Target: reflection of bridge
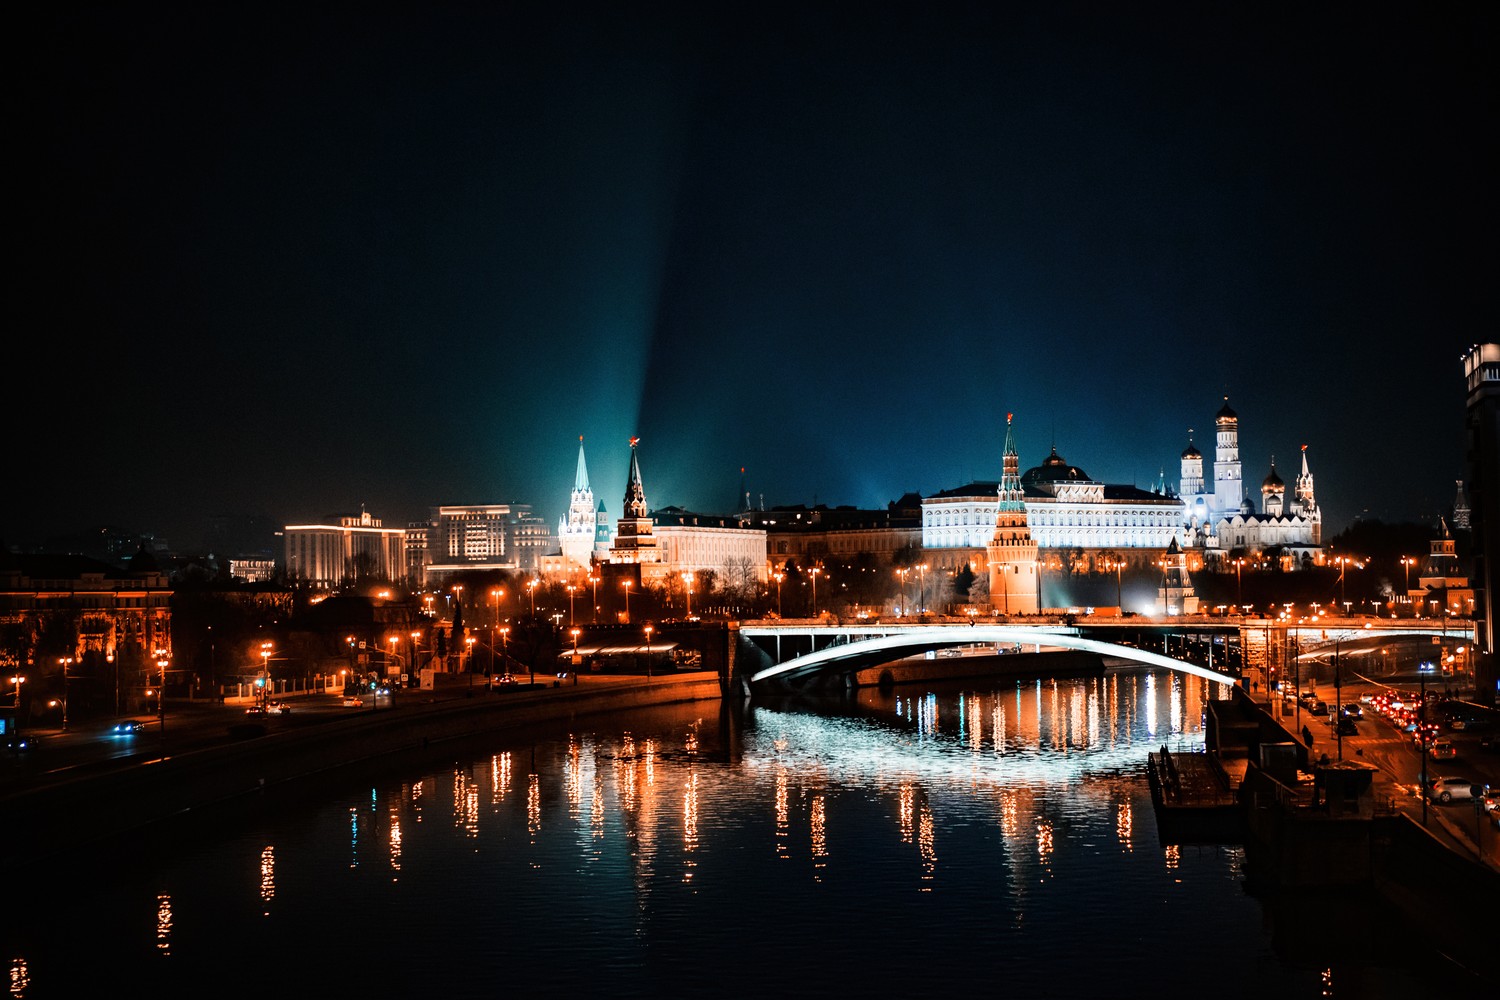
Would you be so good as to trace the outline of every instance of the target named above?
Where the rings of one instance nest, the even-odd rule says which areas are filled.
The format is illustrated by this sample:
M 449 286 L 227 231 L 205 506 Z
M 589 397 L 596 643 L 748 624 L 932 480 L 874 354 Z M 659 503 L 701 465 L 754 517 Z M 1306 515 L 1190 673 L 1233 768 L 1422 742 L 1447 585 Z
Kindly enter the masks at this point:
M 997 652 L 1022 648 L 1079 650 L 1173 670 L 1224 683 L 1234 683 L 1247 667 L 1260 667 L 1272 678 L 1290 649 L 1295 657 L 1320 647 L 1346 644 L 1353 648 L 1377 644 L 1395 636 L 1445 635 L 1458 642 L 1472 636 L 1471 624 L 1441 630 L 1442 623 L 1364 619 L 1321 619 L 1313 623 L 1249 619 L 1130 618 L 983 623 L 973 620 L 915 621 L 869 624 L 828 624 L 821 622 L 747 621 L 740 624 L 736 672 L 747 687 L 794 686 L 814 678 L 849 673 L 881 663 L 946 648 L 990 646 Z

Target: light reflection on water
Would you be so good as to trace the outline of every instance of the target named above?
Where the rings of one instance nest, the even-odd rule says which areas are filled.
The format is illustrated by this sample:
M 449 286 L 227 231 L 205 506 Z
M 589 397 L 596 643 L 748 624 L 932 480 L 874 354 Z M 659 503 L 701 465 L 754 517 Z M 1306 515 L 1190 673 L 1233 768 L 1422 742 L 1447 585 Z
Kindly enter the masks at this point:
M 1204 988 L 1204 974 L 1216 975 L 1215 996 L 1319 996 L 1320 968 L 1292 968 L 1276 958 L 1259 903 L 1243 892 L 1243 854 L 1236 848 L 1160 846 L 1143 774 L 1146 754 L 1164 743 L 1185 753 L 1201 747 L 1207 681 L 1144 672 L 937 690 L 865 691 L 819 708 L 758 704 L 733 717 L 702 703 L 608 718 L 526 744 L 497 736 L 494 749 L 264 817 L 253 829 L 216 843 L 180 844 L 131 866 L 85 905 L 118 931 L 99 942 L 104 962 L 72 963 L 56 940 L 34 935 L 11 956 L 12 995 L 45 997 L 140 978 L 170 994 L 196 983 L 307 995 L 321 988 L 379 996 L 489 996 L 518 985 L 539 996 L 609 992 L 628 997 L 704 991 L 730 996 L 842 994 L 859 983 L 919 995 L 983 988 L 1018 996 L 1132 996 Z M 131 943 L 154 933 L 156 955 Z

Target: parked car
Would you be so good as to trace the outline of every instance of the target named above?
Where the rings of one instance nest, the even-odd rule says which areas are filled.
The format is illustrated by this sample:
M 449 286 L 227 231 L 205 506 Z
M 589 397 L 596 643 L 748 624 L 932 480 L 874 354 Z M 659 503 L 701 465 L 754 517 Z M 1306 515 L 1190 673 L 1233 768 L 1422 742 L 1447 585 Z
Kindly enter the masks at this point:
M 1314 699 L 1306 706 L 1311 715 L 1328 715 L 1329 709 L 1327 703 L 1319 699 Z
M 1472 791 L 1476 787 L 1472 779 L 1461 777 L 1431 778 L 1428 784 L 1427 797 L 1431 800 L 1443 803 L 1471 800 L 1474 796 Z
M 1449 739 L 1438 739 L 1428 745 L 1428 755 L 1435 760 L 1448 760 L 1455 759 L 1458 755 L 1457 746 Z

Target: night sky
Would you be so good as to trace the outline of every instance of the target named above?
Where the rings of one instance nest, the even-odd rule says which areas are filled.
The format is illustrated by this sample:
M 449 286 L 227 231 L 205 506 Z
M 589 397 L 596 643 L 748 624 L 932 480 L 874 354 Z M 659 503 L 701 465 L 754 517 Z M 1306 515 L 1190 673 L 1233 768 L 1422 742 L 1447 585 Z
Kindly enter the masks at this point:
M 1103 482 L 1175 485 L 1188 431 L 1211 459 L 1213 415 L 1226 395 L 1239 414 L 1246 485 L 1256 492 L 1272 458 L 1289 484 L 1306 443 L 1329 538 L 1358 517 L 1417 521 L 1446 511 L 1464 469 L 1462 352 L 1494 336 L 1493 7 L 1488 5 L 1026 4 L 455 5 L 134 9 L 48 5 L 10 33 L 14 247 L 7 380 L 11 435 L 0 534 L 10 544 L 107 523 L 193 546 L 209 515 L 258 515 L 289 524 L 361 509 L 398 526 L 439 504 L 528 502 L 553 523 L 564 512 L 582 434 L 595 492 L 618 517 L 634 434 L 650 504 L 727 513 L 744 478 L 757 502 L 872 506 L 998 476 L 1006 413 L 1013 412 L 1023 469 L 1052 447 Z

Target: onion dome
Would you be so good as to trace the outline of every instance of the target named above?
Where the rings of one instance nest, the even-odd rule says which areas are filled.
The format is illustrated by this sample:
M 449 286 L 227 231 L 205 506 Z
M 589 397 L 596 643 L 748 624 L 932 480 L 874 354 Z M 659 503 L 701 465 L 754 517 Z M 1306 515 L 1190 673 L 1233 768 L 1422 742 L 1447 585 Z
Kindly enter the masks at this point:
M 1200 451 L 1190 441 L 1189 445 L 1181 452 L 1181 459 L 1201 459 L 1202 455 Z
M 1262 489 L 1273 488 L 1284 488 L 1285 484 L 1276 471 L 1273 459 L 1270 471 L 1266 477 L 1262 481 Z
M 1216 421 L 1237 421 L 1237 414 L 1229 405 L 1227 401 L 1227 395 L 1224 398 L 1224 404 L 1220 410 L 1216 413 Z

